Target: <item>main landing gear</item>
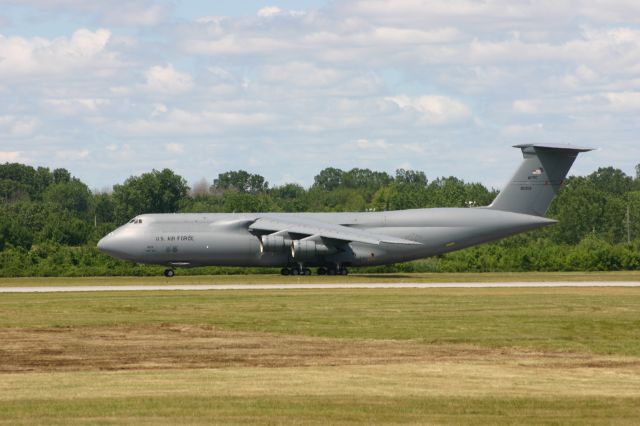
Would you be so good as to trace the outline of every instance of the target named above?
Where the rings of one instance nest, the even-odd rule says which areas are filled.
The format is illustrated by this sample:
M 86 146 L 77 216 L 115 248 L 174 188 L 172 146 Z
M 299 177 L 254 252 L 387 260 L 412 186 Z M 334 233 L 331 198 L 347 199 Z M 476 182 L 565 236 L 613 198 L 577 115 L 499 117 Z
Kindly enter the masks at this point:
M 281 269 L 281 273 L 283 276 L 294 275 L 292 276 L 304 275 L 308 276 L 311 275 L 311 270 L 307 268 L 303 267 L 294 267 L 292 268 L 286 267 Z
M 174 276 L 175 275 L 175 271 L 173 269 L 167 268 L 169 269 L 165 269 L 164 274 L 165 277 L 170 278 Z
M 331 276 L 338 275 L 348 275 L 348 269 L 345 267 L 335 266 L 331 266 L 329 267 L 322 267 L 318 268 L 318 275 L 327 275 Z
M 345 267 L 333 266 L 328 267 L 319 267 L 317 271 L 317 275 L 327 275 L 331 276 L 340 275 L 348 275 L 348 269 Z M 311 269 L 304 267 L 286 267 L 281 269 L 281 275 L 286 276 L 291 275 L 295 276 L 302 275 L 311 275 Z

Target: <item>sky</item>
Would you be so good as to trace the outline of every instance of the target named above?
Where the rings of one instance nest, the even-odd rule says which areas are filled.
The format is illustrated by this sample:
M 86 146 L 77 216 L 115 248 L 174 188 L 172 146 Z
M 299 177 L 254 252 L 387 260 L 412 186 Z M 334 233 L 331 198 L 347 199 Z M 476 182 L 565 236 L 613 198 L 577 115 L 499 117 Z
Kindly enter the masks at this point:
M 368 168 L 393 174 L 399 168 L 423 170 L 429 179 L 451 175 L 499 189 L 520 163 L 521 154 L 510 146 L 522 143 L 561 143 L 600 148 L 577 159 L 572 173 L 583 175 L 608 165 L 633 175 L 640 160 L 640 3 L 636 0 L 480 0 L 373 0 L 191 1 L 169 0 L 0 0 L 0 162 L 16 162 L 52 168 L 65 167 L 95 190 L 105 190 L 133 175 L 169 167 L 192 184 L 226 171 L 243 169 L 264 176 L 272 186 L 292 182 L 308 186 L 322 168 Z

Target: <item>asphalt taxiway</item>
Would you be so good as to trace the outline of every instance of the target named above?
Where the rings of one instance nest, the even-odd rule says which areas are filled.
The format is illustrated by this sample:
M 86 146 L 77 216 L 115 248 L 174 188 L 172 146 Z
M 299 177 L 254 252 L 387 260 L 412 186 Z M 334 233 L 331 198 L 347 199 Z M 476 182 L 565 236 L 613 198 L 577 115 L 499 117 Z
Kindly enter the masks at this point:
M 640 281 L 593 281 L 565 282 L 556 281 L 552 282 L 458 282 L 436 283 L 312 283 L 305 284 L 295 283 L 263 284 L 234 284 L 190 285 L 184 284 L 162 285 L 107 285 L 85 286 L 38 286 L 0 287 L 0 293 L 44 293 L 67 292 L 101 292 L 124 291 L 187 291 L 256 290 L 289 290 L 312 289 L 376 289 L 431 288 L 517 288 L 581 287 L 640 287 Z

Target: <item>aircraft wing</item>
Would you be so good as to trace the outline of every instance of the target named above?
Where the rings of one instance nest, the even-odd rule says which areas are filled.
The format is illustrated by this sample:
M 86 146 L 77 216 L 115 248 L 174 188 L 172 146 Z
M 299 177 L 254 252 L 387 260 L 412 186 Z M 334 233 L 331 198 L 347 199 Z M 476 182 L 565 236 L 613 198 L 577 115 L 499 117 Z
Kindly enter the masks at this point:
M 279 232 L 283 231 L 296 234 L 300 234 L 310 236 L 318 236 L 331 239 L 349 242 L 358 242 L 378 245 L 382 243 L 414 245 L 420 245 L 421 243 L 413 241 L 380 234 L 373 233 L 363 230 L 346 226 L 305 218 L 291 218 L 264 217 L 258 219 L 248 227 L 250 229 L 260 231 Z

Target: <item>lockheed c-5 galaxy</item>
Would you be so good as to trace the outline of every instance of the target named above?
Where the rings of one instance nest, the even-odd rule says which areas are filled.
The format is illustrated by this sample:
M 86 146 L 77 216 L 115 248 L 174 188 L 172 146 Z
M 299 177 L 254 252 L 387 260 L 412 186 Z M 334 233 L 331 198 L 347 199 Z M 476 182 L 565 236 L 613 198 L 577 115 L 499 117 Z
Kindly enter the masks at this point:
M 283 275 L 309 275 L 315 266 L 319 275 L 347 274 L 350 266 L 380 265 L 428 257 L 495 240 L 552 224 L 557 222 L 543 217 L 578 153 L 592 150 L 568 145 L 524 144 L 514 146 L 522 150 L 524 160 L 510 181 L 489 206 L 473 208 L 438 208 L 372 212 L 336 213 L 243 213 L 221 214 L 141 214 L 98 241 L 98 249 L 112 256 L 140 263 L 166 265 L 165 276 L 174 276 L 174 267 L 214 265 L 223 266 L 265 266 L 280 267 Z

